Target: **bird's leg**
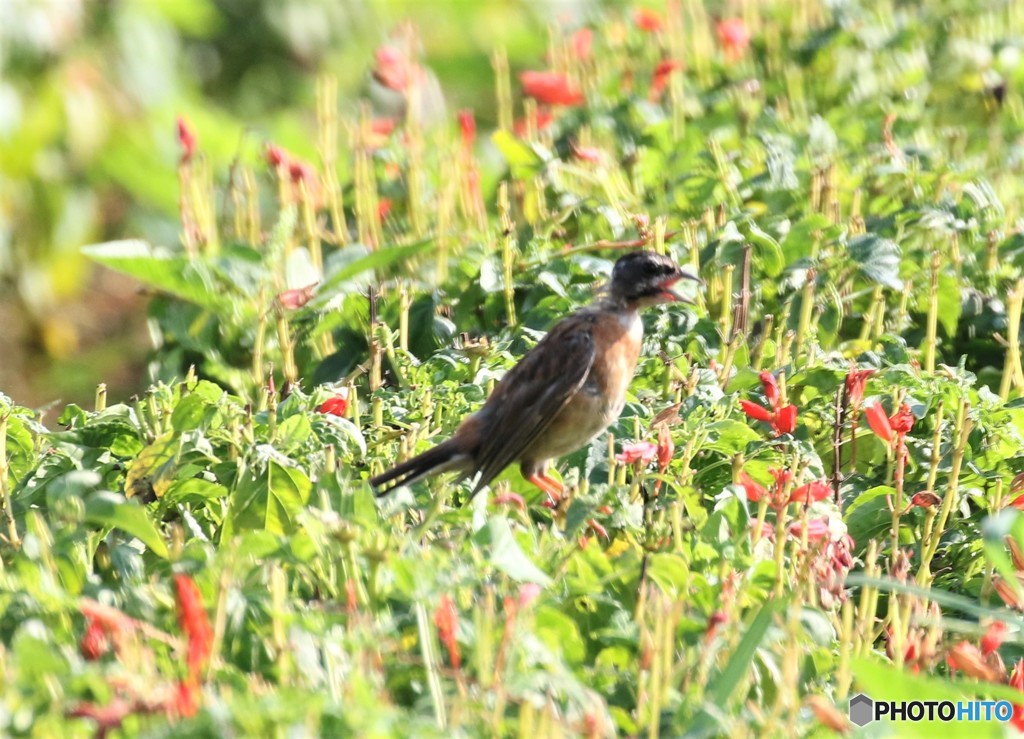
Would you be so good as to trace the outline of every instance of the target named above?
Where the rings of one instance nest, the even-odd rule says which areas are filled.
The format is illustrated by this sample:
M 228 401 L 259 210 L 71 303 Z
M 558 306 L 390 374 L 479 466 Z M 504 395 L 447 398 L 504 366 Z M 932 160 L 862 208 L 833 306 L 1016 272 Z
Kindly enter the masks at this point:
M 558 503 L 564 490 L 563 485 L 557 479 L 550 477 L 546 471 L 526 476 L 526 480 L 539 488 L 548 495 L 552 507 Z

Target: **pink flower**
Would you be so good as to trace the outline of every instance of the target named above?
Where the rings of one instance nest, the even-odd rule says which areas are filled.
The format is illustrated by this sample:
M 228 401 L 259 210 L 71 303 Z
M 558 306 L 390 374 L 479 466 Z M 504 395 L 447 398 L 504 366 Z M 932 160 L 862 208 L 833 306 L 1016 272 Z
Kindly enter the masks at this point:
M 671 432 L 666 423 L 662 423 L 659 427 L 658 441 L 657 446 L 657 457 L 659 465 L 659 471 L 663 473 L 667 468 L 671 461 L 674 453 L 674 443 Z
M 535 601 L 542 591 L 541 585 L 534 583 L 526 583 L 520 586 L 518 597 L 518 607 L 522 609 L 527 607 Z
M 649 462 L 656 458 L 658 453 L 658 448 L 656 444 L 646 441 L 641 441 L 630 444 L 625 444 L 622 448 L 622 452 L 616 455 L 615 460 L 624 464 L 645 463 Z
M 807 521 L 807 537 L 809 542 L 818 542 L 830 536 L 830 529 L 827 519 L 823 518 L 815 518 Z M 789 525 L 789 533 L 796 538 L 801 538 L 803 534 L 803 521 L 795 521 Z
M 520 74 L 520 78 L 523 88 L 524 94 L 535 99 L 541 103 L 552 105 L 579 106 L 586 100 L 582 93 L 573 85 L 565 74 L 551 71 L 525 71 Z
M 197 145 L 197 138 L 193 129 L 183 116 L 179 116 L 176 121 L 177 127 L 177 136 L 178 142 L 182 149 L 181 164 L 188 163 L 193 157 L 196 151 Z
M 313 296 L 318 283 L 313 283 L 309 285 L 301 288 L 291 289 L 278 294 L 276 298 L 279 305 L 284 309 L 293 310 L 297 309 L 305 305 Z
M 579 160 L 597 164 L 602 161 L 602 154 L 599 148 L 587 147 L 580 147 L 573 144 L 572 149 L 573 155 Z
M 576 59 L 583 61 L 590 58 L 592 50 L 593 31 L 589 28 L 583 27 L 574 32 L 571 38 L 572 47 Z
M 730 61 L 736 61 L 744 55 L 750 43 L 750 34 L 743 20 L 738 18 L 721 20 L 716 27 L 716 33 L 725 53 L 726 58 Z
M 376 65 L 372 73 L 374 78 L 383 86 L 395 91 L 404 92 L 409 85 L 412 75 L 410 66 L 403 54 L 393 47 L 389 46 L 382 46 L 376 52 Z

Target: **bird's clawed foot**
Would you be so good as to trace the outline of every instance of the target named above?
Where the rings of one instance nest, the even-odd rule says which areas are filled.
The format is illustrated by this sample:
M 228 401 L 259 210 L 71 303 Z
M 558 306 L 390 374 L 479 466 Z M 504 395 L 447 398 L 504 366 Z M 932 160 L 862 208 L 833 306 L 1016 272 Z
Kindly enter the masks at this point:
M 549 476 L 545 473 L 535 473 L 524 478 L 546 493 L 549 499 L 545 504 L 546 507 L 555 508 L 558 504 L 564 491 L 564 487 L 561 482 L 556 479 Z

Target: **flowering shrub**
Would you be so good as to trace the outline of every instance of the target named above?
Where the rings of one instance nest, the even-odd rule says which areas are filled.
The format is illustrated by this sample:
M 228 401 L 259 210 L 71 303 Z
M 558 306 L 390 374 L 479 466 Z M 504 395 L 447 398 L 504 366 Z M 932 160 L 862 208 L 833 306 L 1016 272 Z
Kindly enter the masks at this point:
M 209 171 L 201 130 L 179 121 L 182 245 L 174 250 L 127 241 L 88 247 L 88 256 L 150 287 L 154 385 L 132 402 L 66 407 L 49 431 L 36 413 L 0 395 L 2 555 L 3 732 L 68 735 L 123 733 L 385 735 L 808 735 L 847 730 L 846 701 L 858 691 L 885 699 L 1003 697 L 1022 707 L 1021 629 L 1024 625 L 1024 412 L 1019 327 L 1024 296 L 1019 225 L 1020 76 L 1011 53 L 1022 28 L 993 41 L 995 22 L 952 22 L 952 9 L 906 9 L 883 23 L 865 10 L 804 3 L 799 12 L 750 6 L 743 18 L 712 18 L 698 2 L 636 11 L 554 36 L 543 71 L 516 71 L 496 52 L 497 126 L 425 103 L 437 82 L 407 45 L 386 45 L 371 61 L 372 90 L 394 103 L 385 117 L 365 108 L 343 126 L 329 81 L 318 91 L 318 159 L 306 161 L 272 142 L 225 175 Z M 471 482 L 441 476 L 375 499 L 365 479 L 447 437 L 552 321 L 588 302 L 620 253 L 641 247 L 670 254 L 704 278 L 693 307 L 671 306 L 645 315 L 645 349 L 622 416 L 605 435 L 554 465 L 565 494 L 547 497 L 510 469 L 467 505 Z

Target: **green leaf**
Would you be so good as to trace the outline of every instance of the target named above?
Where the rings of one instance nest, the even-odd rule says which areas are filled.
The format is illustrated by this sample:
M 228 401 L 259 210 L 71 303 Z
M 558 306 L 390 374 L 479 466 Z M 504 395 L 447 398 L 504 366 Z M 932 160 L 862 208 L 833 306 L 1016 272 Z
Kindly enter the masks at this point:
M 160 247 L 154 247 L 142 240 L 132 239 L 104 243 L 82 247 L 82 253 L 103 265 L 133 277 L 152 287 L 180 298 L 213 312 L 228 311 L 231 303 L 209 265 L 200 260 L 193 260 Z
M 340 267 L 337 271 L 329 275 L 317 290 L 316 294 L 306 305 L 306 309 L 319 309 L 324 307 L 334 296 L 341 285 L 371 270 L 381 270 L 402 265 L 425 251 L 435 243 L 431 238 L 408 245 L 382 247 Z
M 769 277 L 776 277 L 781 273 L 785 265 L 782 250 L 778 242 L 770 235 L 764 231 L 751 219 L 739 221 L 738 228 L 740 232 L 753 247 L 753 259 Z
M 757 432 L 744 423 L 730 418 L 707 425 L 708 437 L 707 448 L 713 449 L 729 456 L 744 451 L 750 442 L 756 442 L 761 438 Z
M 862 234 L 850 240 L 847 246 L 849 256 L 857 264 L 859 271 L 870 281 L 897 290 L 903 290 L 903 284 L 899 276 L 900 256 L 900 247 L 890 240 L 871 234 Z
M 111 492 L 103 491 L 89 496 L 85 502 L 85 520 L 95 525 L 117 528 L 139 539 L 155 554 L 164 559 L 169 556 L 166 544 L 154 525 L 150 520 L 144 507 L 126 500 L 123 496 Z
M 962 307 L 960 285 L 955 275 L 943 272 L 938 275 L 938 286 L 937 290 L 938 306 L 938 320 L 947 336 L 952 338 L 956 335 Z
M 531 582 L 546 586 L 551 582 L 549 577 L 534 564 L 521 549 L 515 539 L 507 520 L 499 517 L 493 517 L 474 535 L 473 540 L 476 544 L 488 550 L 490 564 L 518 582 Z
M 817 234 L 822 233 L 821 239 L 825 237 L 823 232 L 833 226 L 825 215 L 818 213 L 811 213 L 800 220 L 792 226 L 782 241 L 781 248 L 785 262 L 790 265 L 800 260 L 809 258 L 814 250 L 814 242 Z
M 260 445 L 255 450 L 262 468 L 259 472 L 243 476 L 232 492 L 231 501 L 222 536 L 229 538 L 239 531 L 264 529 L 273 534 L 280 535 L 293 533 L 296 525 L 295 518 L 308 501 L 312 483 L 307 475 L 288 458 L 269 445 Z
M 492 136 L 493 142 L 508 163 L 513 177 L 520 179 L 527 179 L 536 175 L 544 165 L 544 158 L 531 146 L 504 130 L 498 130 Z
M 757 613 L 725 667 L 714 677 L 710 680 L 707 694 L 710 701 L 718 706 L 726 706 L 748 674 L 753 658 L 776 614 L 788 603 L 787 599 L 777 599 L 766 602 Z

